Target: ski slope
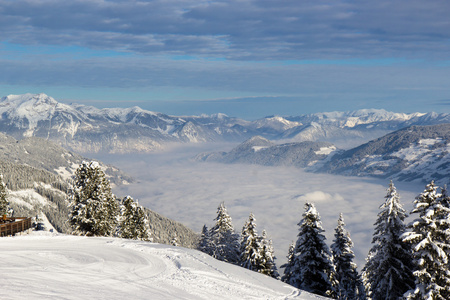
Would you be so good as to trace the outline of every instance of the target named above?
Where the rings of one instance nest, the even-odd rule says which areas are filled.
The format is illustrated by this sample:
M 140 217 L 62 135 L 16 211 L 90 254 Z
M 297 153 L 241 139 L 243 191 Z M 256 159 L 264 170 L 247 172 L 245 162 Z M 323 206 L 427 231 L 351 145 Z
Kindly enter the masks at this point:
M 324 298 L 301 291 L 272 278 L 232 265 L 218 261 L 198 251 L 183 248 L 151 243 L 111 238 L 97 238 L 62 235 L 45 232 L 33 232 L 28 235 L 0 238 L 0 293 L 2 299 L 302 299 L 307 300 Z

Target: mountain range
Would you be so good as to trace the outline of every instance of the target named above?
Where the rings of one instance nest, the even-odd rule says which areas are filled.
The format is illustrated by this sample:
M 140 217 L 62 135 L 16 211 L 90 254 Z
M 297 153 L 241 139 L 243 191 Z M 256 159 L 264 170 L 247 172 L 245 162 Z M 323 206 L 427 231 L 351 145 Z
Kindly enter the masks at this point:
M 19 140 L 25 137 L 39 137 L 53 141 L 66 148 L 79 153 L 119 153 L 150 152 L 161 149 L 172 143 L 195 143 L 220 141 L 241 142 L 257 135 L 270 139 L 288 142 L 315 141 L 329 141 L 342 148 L 348 148 L 412 125 L 431 125 L 445 123 L 450 123 L 450 115 L 433 113 L 396 113 L 373 109 L 343 112 L 319 113 L 288 117 L 272 116 L 253 121 L 229 117 L 223 114 L 192 116 L 172 116 L 142 109 L 138 107 L 126 108 L 109 108 L 99 109 L 94 107 L 75 104 L 63 104 L 44 94 L 8 95 L 0 99 L 0 131 L 12 136 Z

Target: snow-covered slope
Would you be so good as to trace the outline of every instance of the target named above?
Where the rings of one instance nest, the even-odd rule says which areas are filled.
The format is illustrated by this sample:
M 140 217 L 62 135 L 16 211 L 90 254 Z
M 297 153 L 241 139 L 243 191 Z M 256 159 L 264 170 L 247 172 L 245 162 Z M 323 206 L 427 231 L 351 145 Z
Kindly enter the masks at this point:
M 202 153 L 196 156 L 195 160 L 202 161 L 228 163 L 233 163 L 256 164 L 270 166 L 287 166 L 306 167 L 324 159 L 332 152 L 336 150 L 335 146 L 327 142 L 316 142 L 306 141 L 298 143 L 294 143 L 276 144 L 260 136 L 255 136 L 239 145 L 229 152 L 224 152 Z
M 448 175 L 450 171 L 450 123 L 425 126 L 411 126 L 386 135 L 354 148 L 347 150 L 338 149 L 332 144 L 325 142 L 315 142 L 307 141 L 295 143 L 276 144 L 261 137 L 255 137 L 246 141 L 228 152 L 202 153 L 196 156 L 196 161 L 203 161 L 227 163 L 239 163 L 256 164 L 270 166 L 293 166 L 305 168 L 309 171 L 325 172 L 342 175 L 363 176 L 372 176 L 393 179 L 401 181 L 416 181 L 426 183 L 435 180 L 437 184 L 448 184 Z
M 0 251 L 2 259 L 0 270 L 2 277 L 1 299 L 217 299 L 298 299 L 311 300 L 324 298 L 301 291 L 267 276 L 216 260 L 198 251 L 182 248 L 144 242 L 109 238 L 92 238 L 72 236 L 44 234 L 37 232 L 30 235 L 5 238 L 0 238 Z
M 272 116 L 253 121 L 229 117 L 223 114 L 178 117 L 145 110 L 138 107 L 124 108 L 109 108 L 99 109 L 91 106 L 62 104 L 44 94 L 26 94 L 22 95 L 10 95 L 0 99 L 0 131 L 11 135 L 17 139 L 34 136 L 52 140 L 67 148 L 79 153 L 96 152 L 121 153 L 138 152 L 149 152 L 162 149 L 167 145 L 175 142 L 192 143 L 223 141 L 241 142 L 257 134 L 269 139 L 283 139 L 289 142 L 312 141 L 329 141 L 343 148 L 349 148 L 356 143 L 349 144 L 349 138 L 356 139 L 359 144 L 411 125 L 429 125 L 450 122 L 450 114 L 422 113 L 404 114 L 371 109 L 348 112 L 338 112 L 320 113 L 288 117 Z
M 353 149 L 348 150 L 334 156 L 319 170 L 336 174 L 340 174 L 362 176 L 374 176 L 399 180 L 404 181 L 416 181 L 429 182 L 434 179 L 439 185 L 448 184 L 450 169 L 450 124 L 438 124 L 440 125 L 422 126 L 412 126 L 395 132 L 369 142 Z

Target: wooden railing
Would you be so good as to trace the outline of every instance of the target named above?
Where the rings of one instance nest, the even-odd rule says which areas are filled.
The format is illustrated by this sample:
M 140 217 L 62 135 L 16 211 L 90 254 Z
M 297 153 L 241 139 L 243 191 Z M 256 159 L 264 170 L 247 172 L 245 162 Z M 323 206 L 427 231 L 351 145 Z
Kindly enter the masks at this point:
M 0 235 L 1 237 L 8 236 L 13 236 L 17 233 L 30 229 L 32 225 L 31 218 L 21 217 L 14 217 L 12 218 L 5 218 L 7 219 L 0 218 Z

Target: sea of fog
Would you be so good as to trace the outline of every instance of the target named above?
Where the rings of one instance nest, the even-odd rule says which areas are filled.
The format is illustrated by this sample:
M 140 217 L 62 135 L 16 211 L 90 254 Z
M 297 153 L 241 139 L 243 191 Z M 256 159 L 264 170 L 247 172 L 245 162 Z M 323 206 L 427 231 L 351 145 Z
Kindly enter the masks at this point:
M 278 266 L 286 262 L 286 257 L 289 245 L 297 239 L 298 223 L 301 219 L 306 201 L 313 202 L 319 211 L 329 246 L 332 241 L 339 214 L 343 213 L 346 225 L 353 241 L 357 267 L 361 269 L 371 245 L 373 226 L 379 212 L 379 207 L 384 201 L 389 180 L 308 173 L 295 167 L 272 167 L 237 164 L 233 165 L 214 163 L 197 162 L 191 159 L 198 153 L 215 149 L 227 151 L 236 145 L 213 145 L 177 147 L 165 152 L 151 154 L 97 155 L 98 159 L 118 167 L 136 179 L 134 183 L 113 188 L 114 193 L 120 197 L 129 195 L 138 200 L 140 204 L 174 220 L 179 221 L 199 233 L 205 223 L 209 228 L 213 225 L 218 205 L 223 201 L 232 219 L 236 231 L 240 232 L 251 211 L 255 215 L 259 234 L 264 228 L 273 242 Z M 407 212 L 411 211 L 413 199 L 425 188 L 423 183 L 405 183 L 395 182 L 402 203 Z

